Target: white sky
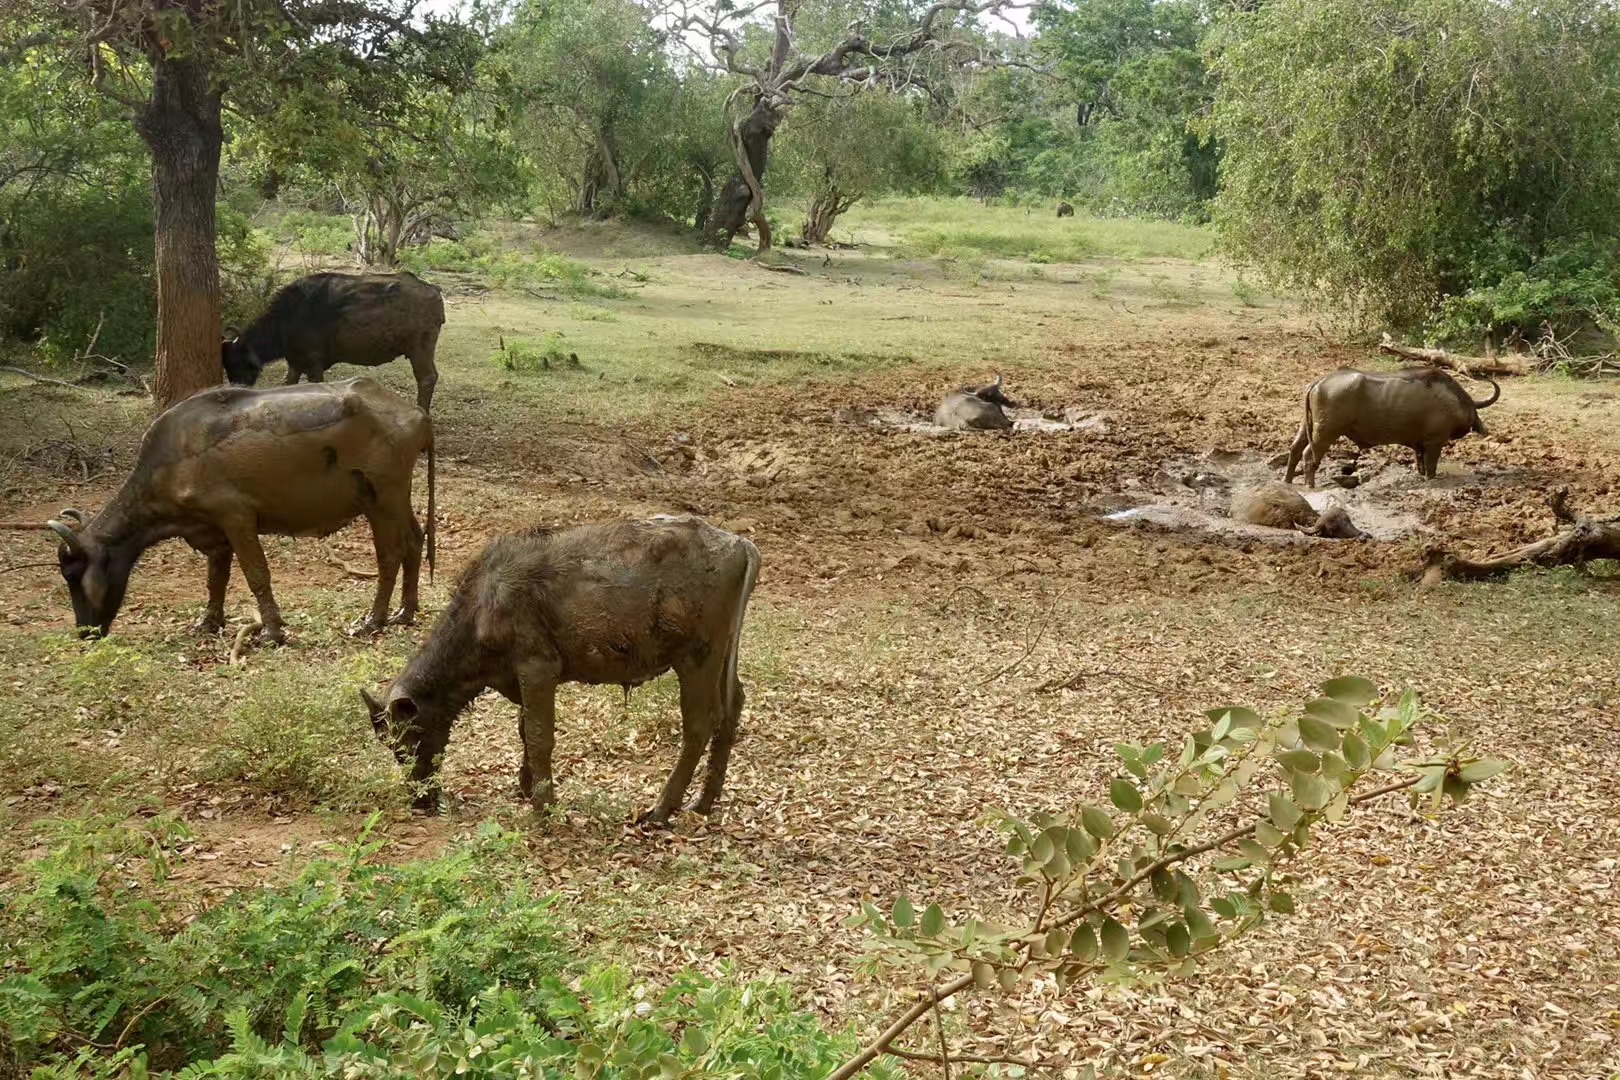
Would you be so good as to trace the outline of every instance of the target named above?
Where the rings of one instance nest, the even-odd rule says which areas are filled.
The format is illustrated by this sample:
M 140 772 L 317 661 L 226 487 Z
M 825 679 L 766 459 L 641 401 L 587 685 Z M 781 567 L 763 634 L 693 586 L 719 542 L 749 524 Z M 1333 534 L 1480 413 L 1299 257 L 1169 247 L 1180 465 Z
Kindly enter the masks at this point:
M 980 16 L 991 29 L 1026 37 L 1031 30 L 1030 11 L 1027 7 L 1007 11 L 992 20 L 989 16 Z M 419 0 L 416 9 L 419 14 L 450 14 L 463 7 L 464 0 Z M 690 42 L 707 54 L 706 42 L 700 38 Z

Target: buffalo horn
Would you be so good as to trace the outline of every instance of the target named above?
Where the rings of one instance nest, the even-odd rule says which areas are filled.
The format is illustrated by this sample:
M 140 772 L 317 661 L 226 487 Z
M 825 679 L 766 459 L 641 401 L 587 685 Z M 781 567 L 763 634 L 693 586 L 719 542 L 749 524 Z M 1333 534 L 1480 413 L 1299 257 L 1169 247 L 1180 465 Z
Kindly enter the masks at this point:
M 80 527 L 84 525 L 86 521 L 86 516 L 84 511 L 74 508 L 64 508 L 58 513 L 58 518 L 71 523 L 76 527 Z
M 76 532 L 68 525 L 62 521 L 54 519 L 46 523 L 46 527 L 55 533 L 71 551 L 78 555 L 84 556 L 85 550 Z

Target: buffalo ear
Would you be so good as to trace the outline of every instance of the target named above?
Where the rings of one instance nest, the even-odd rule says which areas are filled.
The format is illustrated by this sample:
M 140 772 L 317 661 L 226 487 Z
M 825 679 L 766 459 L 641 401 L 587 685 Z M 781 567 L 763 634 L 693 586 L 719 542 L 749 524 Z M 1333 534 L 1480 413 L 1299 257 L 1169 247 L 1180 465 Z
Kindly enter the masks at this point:
M 417 718 L 419 711 L 417 704 L 410 696 L 404 694 L 391 698 L 388 705 L 388 710 L 391 717 L 403 721 L 413 721 Z
M 223 337 L 226 342 L 233 342 L 237 340 L 240 335 L 239 330 L 233 326 L 226 326 L 223 331 Z

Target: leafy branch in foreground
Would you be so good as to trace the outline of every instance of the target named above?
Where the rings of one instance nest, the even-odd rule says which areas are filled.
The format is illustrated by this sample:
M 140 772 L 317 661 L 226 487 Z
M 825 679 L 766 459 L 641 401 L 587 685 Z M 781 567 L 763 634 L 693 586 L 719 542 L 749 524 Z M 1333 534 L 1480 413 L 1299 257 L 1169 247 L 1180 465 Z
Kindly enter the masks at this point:
M 1297 717 L 1267 720 L 1246 707 L 1210 709 L 1210 726 L 1189 735 L 1177 754 L 1164 744 L 1115 746 L 1125 771 L 1108 786 L 1111 809 L 1084 803 L 1065 815 L 1039 814 L 1029 821 L 997 813 L 1030 899 L 1030 919 L 1020 927 L 971 918 L 949 919 L 937 903 L 920 911 L 902 894 L 887 914 L 868 903 L 854 921 L 869 928 L 880 956 L 893 961 L 921 963 L 931 978 L 953 971 L 955 977 L 934 985 L 827 1080 L 848 1080 L 882 1055 L 950 1063 L 993 1060 L 949 1051 L 942 1034 L 938 1052 L 894 1046 L 898 1039 L 947 999 L 968 989 L 1014 991 L 1031 976 L 1052 976 L 1060 988 L 1091 979 L 1119 980 L 1158 973 L 1190 975 L 1203 957 L 1258 926 L 1270 912 L 1289 915 L 1295 908 L 1286 867 L 1309 845 L 1315 825 L 1340 823 L 1353 808 L 1402 790 L 1438 810 L 1446 796 L 1461 802 L 1475 784 L 1504 771 L 1505 763 L 1453 754 L 1404 759 L 1424 712 L 1411 691 L 1388 703 L 1368 679 L 1349 677 L 1328 681 Z

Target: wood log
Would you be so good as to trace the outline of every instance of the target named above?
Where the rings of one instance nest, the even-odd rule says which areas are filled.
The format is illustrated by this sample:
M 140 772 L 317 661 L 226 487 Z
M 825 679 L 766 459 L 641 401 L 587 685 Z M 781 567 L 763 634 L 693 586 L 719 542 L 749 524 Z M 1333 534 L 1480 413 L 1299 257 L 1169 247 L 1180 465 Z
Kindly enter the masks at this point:
M 1386 335 L 1379 346 L 1379 352 L 1459 372 L 1465 375 L 1528 375 L 1531 370 L 1529 363 L 1521 359 L 1477 357 L 1453 354 L 1441 349 L 1420 348 L 1396 344 Z
M 1596 559 L 1620 559 L 1620 518 L 1596 519 L 1569 511 L 1566 491 L 1558 490 L 1551 498 L 1550 505 L 1554 518 L 1566 528 L 1555 535 L 1501 554 L 1474 561 L 1438 548 L 1429 551 L 1420 572 L 1423 585 L 1433 585 L 1445 580 L 1480 580 L 1500 575 L 1525 566 L 1581 565 Z

